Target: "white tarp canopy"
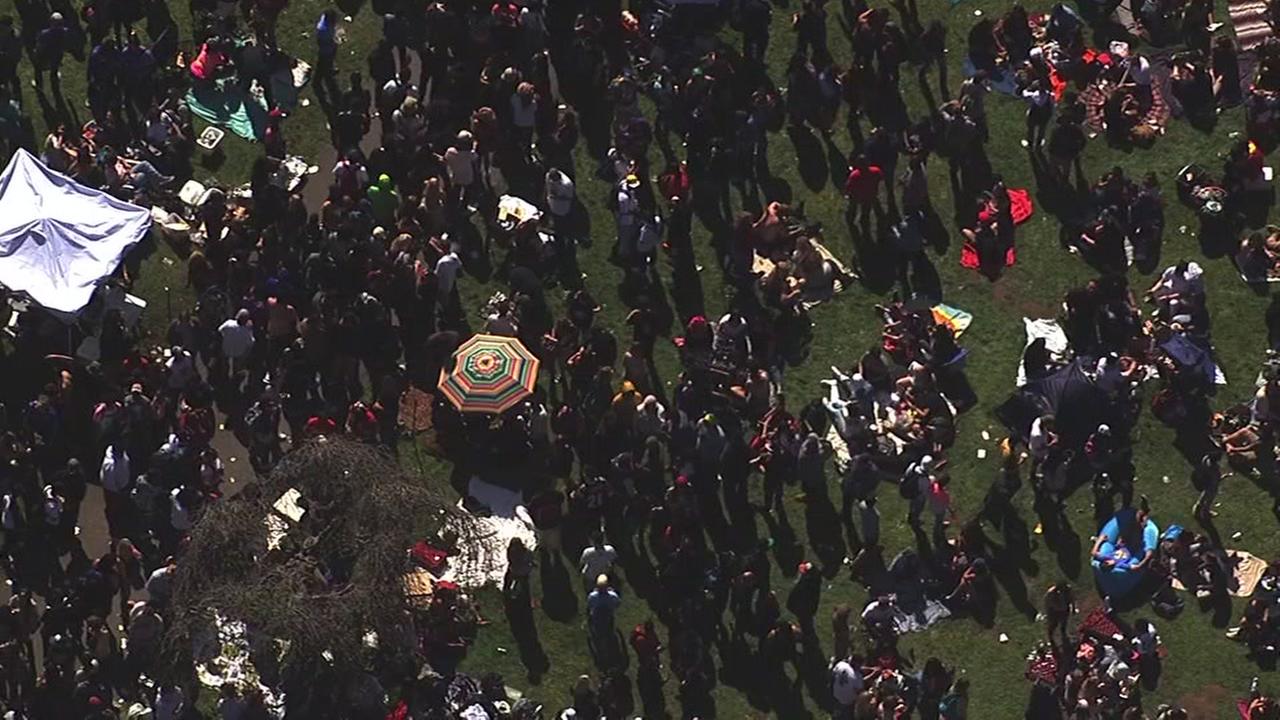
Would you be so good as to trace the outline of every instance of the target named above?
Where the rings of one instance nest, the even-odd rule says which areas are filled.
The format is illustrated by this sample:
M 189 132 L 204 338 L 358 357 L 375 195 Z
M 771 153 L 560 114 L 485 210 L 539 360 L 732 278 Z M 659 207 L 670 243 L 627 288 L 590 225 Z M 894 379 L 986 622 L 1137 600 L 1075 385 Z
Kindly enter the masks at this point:
M 18 149 L 0 176 L 0 283 L 12 290 L 24 292 L 40 305 L 59 312 L 76 313 L 89 303 L 97 283 L 114 271 L 129 248 L 141 241 L 149 231 L 151 220 L 149 211 L 82 185 L 49 169 L 27 151 Z

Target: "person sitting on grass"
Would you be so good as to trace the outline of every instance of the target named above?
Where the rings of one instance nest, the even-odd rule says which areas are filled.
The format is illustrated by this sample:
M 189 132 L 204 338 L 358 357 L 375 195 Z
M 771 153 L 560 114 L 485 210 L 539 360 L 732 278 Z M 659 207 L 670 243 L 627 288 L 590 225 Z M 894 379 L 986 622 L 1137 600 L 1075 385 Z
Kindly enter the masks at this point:
M 1255 231 L 1248 234 L 1241 242 L 1235 257 L 1235 262 L 1242 276 L 1249 282 L 1266 282 L 1280 277 L 1280 253 L 1273 252 L 1268 241 L 1271 237 L 1260 231 Z

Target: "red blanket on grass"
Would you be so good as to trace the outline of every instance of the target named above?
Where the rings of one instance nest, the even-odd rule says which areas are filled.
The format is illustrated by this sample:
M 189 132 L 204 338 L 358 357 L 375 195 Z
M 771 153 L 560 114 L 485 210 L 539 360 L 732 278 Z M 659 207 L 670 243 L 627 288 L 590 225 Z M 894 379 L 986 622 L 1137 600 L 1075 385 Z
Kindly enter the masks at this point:
M 1010 211 L 1015 225 L 1023 224 L 1034 213 L 1034 206 L 1028 191 L 1024 189 L 1007 189 L 1010 202 Z M 961 250 L 960 262 L 962 266 L 971 269 L 979 269 L 980 261 L 976 247 L 966 241 Z M 1013 246 L 1006 251 L 1005 262 L 1006 267 L 1013 266 L 1016 261 L 1016 250 Z

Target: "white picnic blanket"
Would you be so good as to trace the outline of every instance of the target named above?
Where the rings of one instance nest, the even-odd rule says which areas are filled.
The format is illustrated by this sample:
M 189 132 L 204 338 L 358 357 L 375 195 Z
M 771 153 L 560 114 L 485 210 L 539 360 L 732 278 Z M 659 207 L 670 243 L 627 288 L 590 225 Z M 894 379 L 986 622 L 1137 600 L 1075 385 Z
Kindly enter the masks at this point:
M 458 554 L 449 558 L 448 567 L 442 577 L 463 587 L 478 587 L 490 583 L 501 583 L 507 568 L 506 550 L 512 538 L 519 538 L 529 550 L 537 548 L 537 539 L 533 524 L 521 502 L 520 494 L 473 477 L 468 486 L 468 494 L 490 509 L 491 516 L 470 518 L 467 533 L 459 535 L 462 539 Z
M 1069 342 L 1063 329 L 1056 320 L 1043 318 L 1039 319 L 1032 319 L 1023 317 L 1026 339 L 1024 350 L 1032 344 L 1035 340 L 1043 338 L 1053 360 L 1065 362 L 1069 348 Z M 1027 384 L 1026 371 L 1024 363 L 1020 358 L 1017 374 L 1015 380 L 1017 388 Z

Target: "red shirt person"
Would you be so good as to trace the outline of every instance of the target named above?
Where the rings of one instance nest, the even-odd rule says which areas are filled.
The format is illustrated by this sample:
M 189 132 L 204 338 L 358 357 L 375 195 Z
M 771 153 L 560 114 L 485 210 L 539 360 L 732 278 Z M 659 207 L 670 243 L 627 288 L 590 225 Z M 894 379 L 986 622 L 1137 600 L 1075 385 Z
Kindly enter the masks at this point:
M 884 179 L 884 172 L 879 166 L 871 164 L 862 156 L 858 156 L 855 160 L 847 177 L 844 191 L 846 196 L 857 205 L 864 207 L 869 207 L 876 203 L 880 186 Z

